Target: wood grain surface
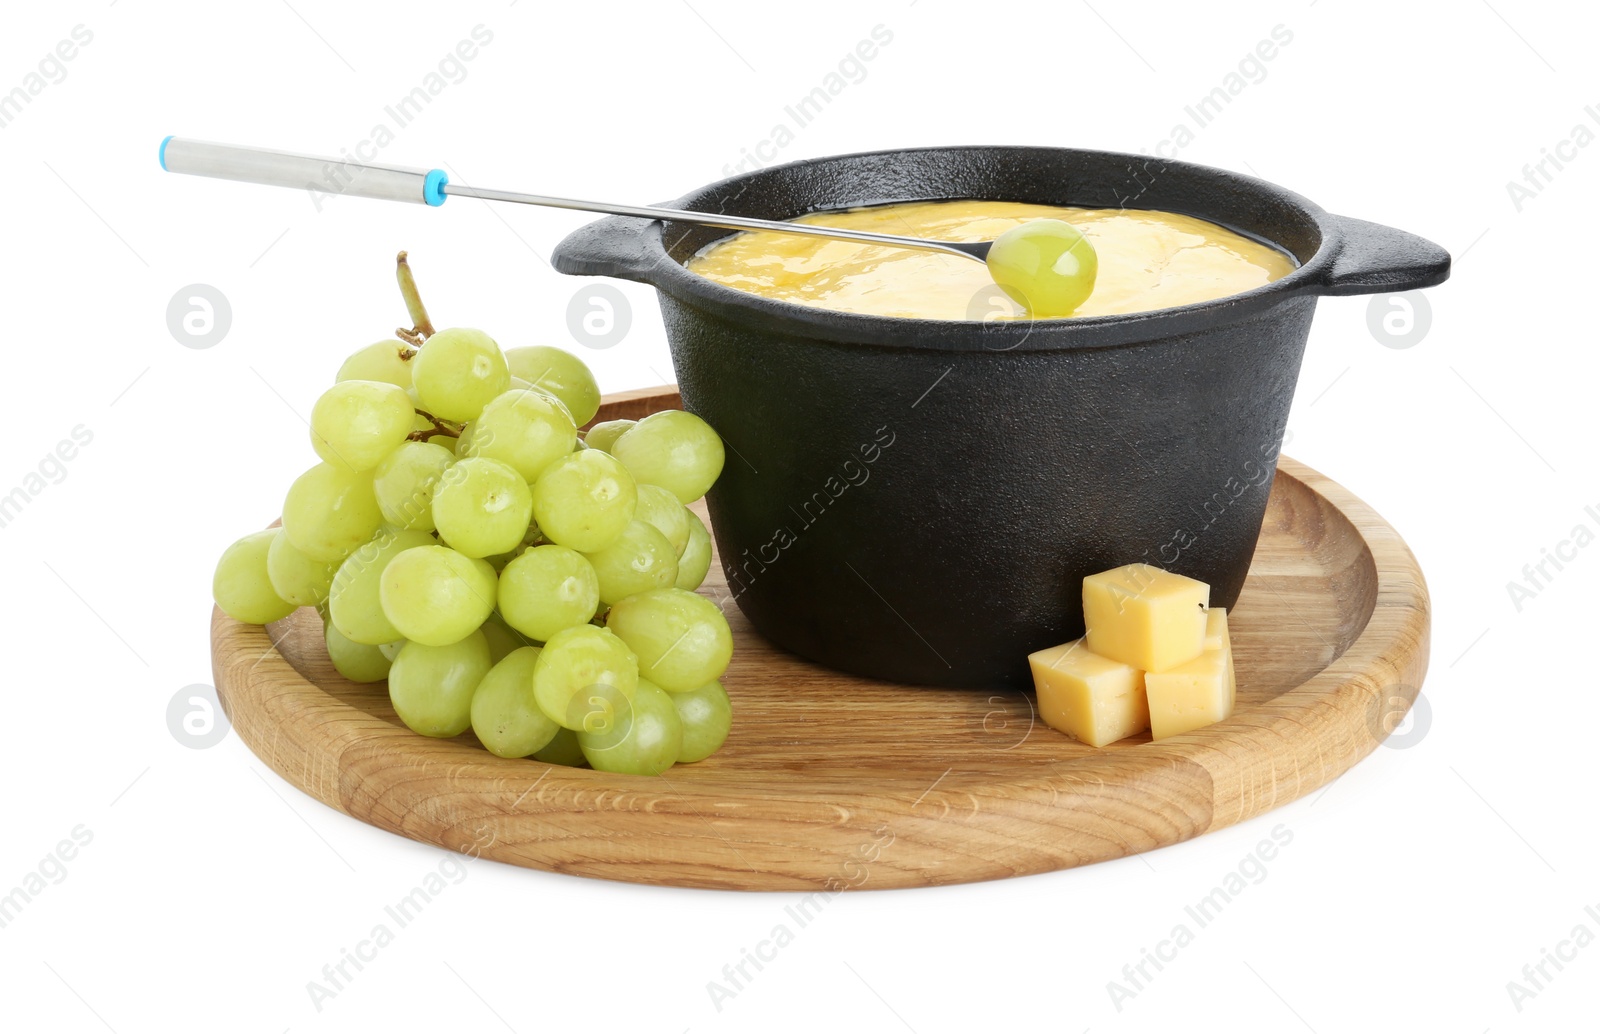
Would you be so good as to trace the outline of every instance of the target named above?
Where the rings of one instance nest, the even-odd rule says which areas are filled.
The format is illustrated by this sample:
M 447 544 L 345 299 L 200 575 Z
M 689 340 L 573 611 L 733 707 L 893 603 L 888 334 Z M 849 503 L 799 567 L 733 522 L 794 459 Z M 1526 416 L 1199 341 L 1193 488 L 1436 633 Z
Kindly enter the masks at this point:
M 1230 620 L 1239 683 L 1237 712 L 1223 723 L 1154 744 L 1144 735 L 1101 749 L 1085 747 L 1038 722 L 1030 692 L 913 689 L 844 675 L 809 664 L 768 645 L 730 606 L 737 651 L 724 681 L 734 706 L 734 728 L 720 753 L 657 778 L 620 776 L 493 757 L 468 734 L 446 742 L 414 735 L 397 720 L 383 684 L 356 686 L 335 674 L 326 656 L 319 618 L 309 607 L 263 629 L 213 613 L 213 664 L 218 693 L 238 735 L 274 770 L 309 795 L 357 819 L 417 840 L 537 869 L 643 883 L 749 890 L 897 888 L 993 879 L 1066 868 L 1168 845 L 1253 816 L 1318 789 L 1372 751 L 1414 698 L 1428 666 L 1429 600 L 1421 571 L 1400 536 L 1353 494 L 1306 467 L 1283 458 L 1246 588 Z M 608 396 L 598 419 L 636 417 L 680 403 L 671 387 Z M 713 563 L 705 594 L 725 599 L 719 564 Z

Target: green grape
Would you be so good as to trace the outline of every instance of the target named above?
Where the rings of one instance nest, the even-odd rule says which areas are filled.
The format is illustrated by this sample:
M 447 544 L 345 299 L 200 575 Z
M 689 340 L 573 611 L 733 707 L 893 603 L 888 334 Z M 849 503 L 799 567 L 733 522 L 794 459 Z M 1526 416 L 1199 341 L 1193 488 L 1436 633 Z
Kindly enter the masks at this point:
M 432 537 L 421 531 L 398 531 L 386 528 L 346 558 L 335 573 L 329 598 L 331 623 L 347 638 L 356 643 L 375 646 L 401 639 L 404 635 L 385 614 L 381 604 L 382 573 L 393 559 L 406 550 L 433 545 Z
M 342 635 L 330 621 L 325 628 L 325 642 L 330 659 L 339 674 L 350 681 L 363 684 L 381 681 L 387 677 L 391 666 L 391 660 L 380 646 L 356 643 Z
M 682 742 L 678 759 L 678 763 L 690 763 L 702 760 L 718 750 L 726 739 L 731 727 L 732 715 L 731 705 L 727 694 L 720 682 L 713 681 L 692 691 L 672 694 L 682 728 Z
M 1059 220 L 1038 218 L 1004 232 L 993 243 L 985 261 L 991 276 L 998 286 L 1036 318 L 1069 317 L 1093 292 L 1098 270 L 1098 259 L 1093 245 L 1074 226 Z
M 540 645 L 510 627 L 498 614 L 493 614 L 483 624 L 480 629 L 489 644 L 492 660 L 496 663 L 514 651 L 529 646 Z
M 371 472 L 354 472 L 339 465 L 321 463 L 300 475 L 288 490 L 282 509 L 283 528 L 295 548 L 313 560 L 338 561 L 372 538 L 382 523 L 382 516 L 374 494 Z
M 511 373 L 561 400 L 569 410 L 576 424 L 580 426 L 589 422 L 599 409 L 600 393 L 592 373 L 579 358 L 563 350 L 549 346 L 533 346 L 508 350 L 505 355 Z
M 573 451 L 583 451 L 589 447 L 582 437 L 576 439 L 573 449 Z
M 389 643 L 381 644 L 377 647 L 384 657 L 391 662 L 392 662 L 406 642 L 403 638 Z
M 595 770 L 612 773 L 642 775 L 659 775 L 677 762 L 682 743 L 683 732 L 678 711 L 669 694 L 651 683 L 641 679 L 629 701 L 631 707 L 617 714 L 612 722 L 602 727 L 578 731 L 578 740 L 585 758 Z
M 266 569 L 274 593 L 283 600 L 298 606 L 319 606 L 327 600 L 338 563 L 312 559 L 294 547 L 287 535 L 279 534 L 274 536 L 268 551 Z
M 557 545 L 540 545 L 529 549 L 506 565 L 499 578 L 498 603 L 502 616 L 510 627 L 538 641 L 547 641 L 563 629 L 588 623 L 600 604 L 600 589 L 596 572 L 587 559 L 576 551 Z
M 637 485 L 638 497 L 635 519 L 651 525 L 661 532 L 671 546 L 675 557 L 681 557 L 687 545 L 690 532 L 689 512 L 670 491 L 655 485 L 642 483 Z
M 547 764 L 574 767 L 582 766 L 585 762 L 575 731 L 559 728 L 549 744 L 533 754 L 534 759 Z
M 608 452 L 618 438 L 637 424 L 636 420 L 620 419 L 598 423 L 591 427 L 584 438 L 588 447 Z
M 681 503 L 688 504 L 705 495 L 720 474 L 724 464 L 724 449 L 721 439 L 711 427 L 693 414 L 680 410 L 666 410 L 649 415 L 614 441 L 610 451 L 640 483 L 657 485 L 671 491 Z
M 437 332 L 428 338 L 412 363 L 413 382 L 423 410 L 443 419 L 460 422 L 474 419 L 487 403 L 508 389 L 511 380 L 506 359 L 493 339 L 483 331 L 467 328 L 448 328 Z
M 688 542 L 679 562 L 678 576 L 675 584 L 677 588 L 693 591 L 702 585 L 709 570 L 712 558 L 712 542 L 710 534 L 701 520 L 692 510 L 685 508 L 688 521 Z
M 670 543 L 657 528 L 640 520 L 633 520 L 614 542 L 601 550 L 585 555 L 597 577 L 601 604 L 611 605 L 628 596 L 674 585 L 678 575 L 678 563 Z M 681 505 L 675 504 L 681 512 Z
M 638 666 L 635 656 L 621 640 L 607 630 L 586 624 L 560 630 L 549 639 L 539 657 L 534 674 L 535 699 L 543 712 L 563 727 L 577 731 L 609 724 L 612 716 L 627 709 L 627 699 L 631 697 L 638 683 Z
M 481 743 L 495 755 L 506 758 L 526 757 L 548 745 L 560 727 L 541 711 L 534 700 L 533 674 L 538 657 L 542 651 L 536 647 L 524 647 L 513 652 L 495 664 L 476 689 L 471 704 L 472 729 Z
M 451 449 L 429 442 L 406 441 L 388 454 L 375 468 L 373 483 L 374 493 L 384 521 L 395 527 L 410 530 L 431 531 L 435 528 L 432 505 L 437 487 L 444 474 L 456 461 Z
M 470 421 L 463 425 L 461 434 L 449 444 L 457 458 L 464 458 L 468 455 L 467 450 L 470 444 L 472 423 Z
M 472 634 L 488 619 L 496 603 L 496 581 L 493 569 L 485 560 L 469 558 L 451 548 L 430 544 L 405 550 L 392 558 L 381 572 L 379 599 L 383 613 L 400 635 L 412 642 L 430 646 L 448 645 Z
M 533 385 L 526 389 L 542 395 L 555 407 L 571 419 L 575 428 L 581 426 L 580 422 L 573 419 L 572 411 L 562 399 L 537 385 Z
M 509 391 L 490 401 L 462 434 L 464 455 L 499 460 L 514 468 L 526 482 L 532 483 L 550 463 L 572 452 L 576 436 L 574 423 L 565 408 L 548 396 L 536 391 Z
M 415 413 L 405 389 L 385 382 L 361 380 L 340 381 L 321 395 L 313 407 L 310 422 L 312 445 L 323 461 L 357 470 L 369 470 L 406 440 L 413 427 Z
M 477 688 L 492 667 L 488 645 L 482 634 L 475 632 L 449 645 L 434 646 L 408 641 L 396 656 L 388 676 L 390 700 L 397 714 L 407 727 L 423 735 L 444 738 L 455 737 L 470 727 L 472 699 Z
M 533 485 L 533 514 L 545 537 L 554 542 L 582 552 L 594 552 L 612 543 L 633 519 L 637 504 L 637 490 L 634 480 L 618 460 L 598 450 L 586 450 L 573 453 L 551 464 Z
M 637 594 L 615 603 L 608 613 L 606 625 L 636 654 L 640 675 L 670 692 L 691 691 L 721 677 L 731 658 L 733 646 L 731 632 L 723 613 L 710 601 L 694 593 L 676 588 L 665 588 Z
M 412 388 L 412 370 L 411 359 L 416 353 L 410 346 L 396 339 L 386 339 L 365 347 L 350 355 L 340 367 L 336 376 L 335 381 L 360 380 L 386 382 L 408 390 Z
M 476 558 L 508 552 L 520 545 L 529 528 L 533 509 L 532 493 L 527 483 L 515 469 L 501 461 L 479 457 L 470 457 L 459 460 L 446 471 L 435 490 L 432 509 L 436 530 L 450 546 L 465 555 Z
M 236 620 L 250 624 L 263 625 L 280 619 L 295 611 L 296 605 L 280 598 L 273 589 L 268 572 L 268 557 L 273 539 L 282 533 L 282 529 L 274 528 L 252 533 L 234 542 L 222 553 L 215 570 L 213 581 L 213 594 L 216 604 L 227 614 Z

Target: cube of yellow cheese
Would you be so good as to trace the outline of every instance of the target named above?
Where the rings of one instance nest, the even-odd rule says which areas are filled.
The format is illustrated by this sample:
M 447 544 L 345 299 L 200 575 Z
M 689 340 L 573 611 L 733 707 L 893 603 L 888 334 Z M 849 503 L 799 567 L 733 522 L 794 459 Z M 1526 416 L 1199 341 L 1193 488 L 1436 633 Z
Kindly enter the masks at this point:
M 1149 714 L 1142 672 L 1133 667 L 1092 653 L 1081 639 L 1030 654 L 1029 661 L 1035 683 L 1040 714 L 1046 724 L 1091 746 L 1102 747 L 1149 728 Z
M 1207 620 L 1205 646 L 1206 651 L 1215 649 L 1224 651 L 1227 655 L 1228 672 L 1227 679 L 1229 690 L 1229 714 L 1236 702 L 1236 687 L 1234 663 L 1232 654 L 1227 612 L 1226 608 L 1209 608 L 1206 612 Z
M 1162 672 L 1198 658 L 1204 649 L 1209 588 L 1206 583 L 1144 564 L 1131 564 L 1084 578 L 1082 593 L 1087 645 L 1094 653 L 1148 672 Z
M 1236 697 L 1235 675 L 1225 611 L 1218 608 L 1207 611 L 1207 647 L 1198 658 L 1162 672 L 1145 673 L 1145 685 L 1150 715 L 1152 738 L 1157 740 L 1191 731 L 1221 720 L 1231 715 Z
M 1226 608 L 1207 608 L 1205 612 L 1206 620 L 1205 628 L 1204 645 L 1204 650 L 1218 650 L 1227 648 L 1231 645 L 1229 635 Z

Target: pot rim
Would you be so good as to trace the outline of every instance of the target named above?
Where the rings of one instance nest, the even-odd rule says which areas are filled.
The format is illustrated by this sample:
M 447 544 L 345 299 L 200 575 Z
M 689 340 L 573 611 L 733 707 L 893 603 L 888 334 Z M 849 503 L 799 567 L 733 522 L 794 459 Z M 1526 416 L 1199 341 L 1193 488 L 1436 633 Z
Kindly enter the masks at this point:
M 764 297 L 703 278 L 672 257 L 665 240 L 666 222 L 613 216 L 587 224 L 564 239 L 552 254 L 552 265 L 562 273 L 614 276 L 646 283 L 678 301 L 736 323 L 759 323 L 764 331 L 853 345 L 950 352 L 1072 351 L 1124 346 L 1269 314 L 1277 307 L 1315 296 L 1405 291 L 1435 285 L 1449 278 L 1450 255 L 1436 244 L 1400 230 L 1330 213 L 1299 194 L 1257 177 L 1178 160 L 1092 149 L 1002 145 L 959 145 L 887 149 L 804 159 L 742 173 L 699 187 L 666 206 L 711 212 L 706 202 L 721 195 L 742 193 L 741 184 L 828 165 L 934 154 L 1034 160 L 1076 157 L 1121 162 L 1156 176 L 1174 172 L 1246 199 L 1275 203 L 1296 213 L 1317 236 L 1314 252 L 1292 272 L 1269 284 L 1218 299 L 1134 313 L 1027 320 L 940 320 L 846 312 Z M 1185 213 L 1262 240 L 1298 259 L 1293 248 L 1208 212 L 1126 203 L 1123 208 Z M 868 198 L 828 209 L 897 203 L 897 198 Z M 898 201 L 939 200 L 902 191 Z M 802 214 L 747 213 L 789 219 Z M 684 223 L 683 233 L 700 231 L 700 227 Z

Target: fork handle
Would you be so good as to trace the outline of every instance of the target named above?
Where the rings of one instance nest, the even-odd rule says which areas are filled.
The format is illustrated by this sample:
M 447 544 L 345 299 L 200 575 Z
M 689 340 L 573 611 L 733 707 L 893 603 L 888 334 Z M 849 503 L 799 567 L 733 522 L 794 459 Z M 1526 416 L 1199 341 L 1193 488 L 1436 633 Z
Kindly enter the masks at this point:
M 356 162 L 260 148 L 214 143 L 170 136 L 161 142 L 159 155 L 162 168 L 166 171 L 333 194 L 426 204 L 432 206 L 442 205 L 447 196 L 443 189 L 449 179 L 443 170 Z

